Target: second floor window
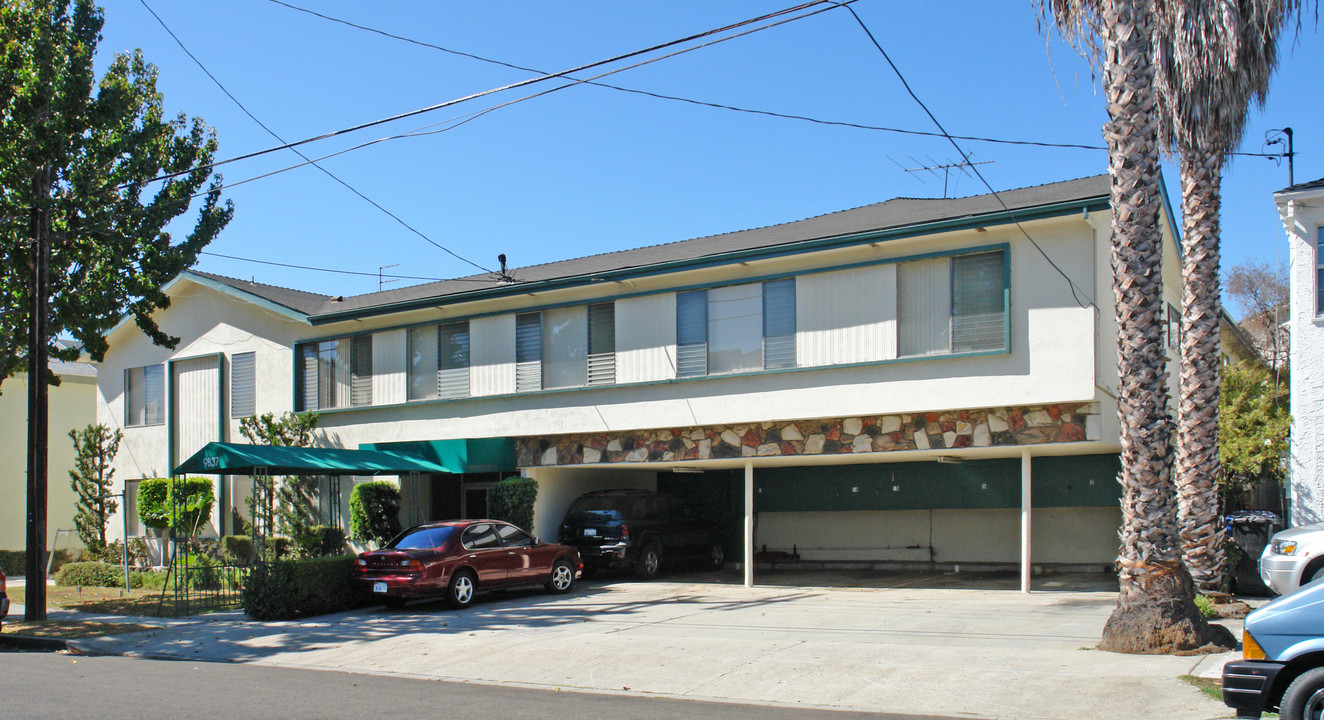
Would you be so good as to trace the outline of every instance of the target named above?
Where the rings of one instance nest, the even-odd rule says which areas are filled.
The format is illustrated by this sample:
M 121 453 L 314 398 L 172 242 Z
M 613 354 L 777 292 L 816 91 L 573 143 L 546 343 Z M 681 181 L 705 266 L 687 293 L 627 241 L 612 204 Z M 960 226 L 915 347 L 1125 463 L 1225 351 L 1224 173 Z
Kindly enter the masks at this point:
M 548 309 L 540 312 L 519 314 L 516 318 L 516 391 L 522 391 L 607 384 L 615 383 L 615 322 L 614 303 L 608 303 Z
M 1006 255 L 1004 250 L 902 262 L 897 265 L 898 353 L 901 357 L 1004 350 L 1006 346 Z
M 340 338 L 297 345 L 296 351 L 299 358 L 298 409 L 302 411 L 371 405 L 372 349 L 371 336 L 364 336 Z
M 133 426 L 157 425 L 164 423 L 165 406 L 164 365 L 151 365 L 143 367 L 131 368 L 125 371 L 125 426 Z
M 680 378 L 796 367 L 795 335 L 796 327 L 795 283 L 793 278 L 774 281 L 721 287 L 677 294 L 677 370 Z
M 408 400 L 440 398 L 461 398 L 470 396 L 470 345 L 469 322 L 464 321 L 409 329 L 408 335 Z

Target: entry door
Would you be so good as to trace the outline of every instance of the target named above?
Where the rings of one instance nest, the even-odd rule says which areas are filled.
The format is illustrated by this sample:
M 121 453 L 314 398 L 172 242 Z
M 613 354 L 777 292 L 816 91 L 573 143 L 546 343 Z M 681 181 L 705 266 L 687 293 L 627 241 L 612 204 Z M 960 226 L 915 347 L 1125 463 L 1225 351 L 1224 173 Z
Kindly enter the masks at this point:
M 219 428 L 220 396 L 219 357 L 213 356 L 172 362 L 172 414 L 174 455 L 172 465 L 177 464 L 190 457 L 209 442 L 221 440 Z

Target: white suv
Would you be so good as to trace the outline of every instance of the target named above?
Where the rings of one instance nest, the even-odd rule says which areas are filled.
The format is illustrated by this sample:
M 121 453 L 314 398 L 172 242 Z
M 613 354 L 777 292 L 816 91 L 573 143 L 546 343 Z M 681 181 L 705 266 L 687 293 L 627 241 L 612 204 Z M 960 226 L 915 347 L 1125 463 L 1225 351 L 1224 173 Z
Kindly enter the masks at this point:
M 1300 587 L 1324 576 L 1324 522 L 1285 530 L 1275 534 L 1266 545 L 1259 562 L 1260 575 L 1265 584 L 1276 593 L 1284 595 L 1294 592 Z

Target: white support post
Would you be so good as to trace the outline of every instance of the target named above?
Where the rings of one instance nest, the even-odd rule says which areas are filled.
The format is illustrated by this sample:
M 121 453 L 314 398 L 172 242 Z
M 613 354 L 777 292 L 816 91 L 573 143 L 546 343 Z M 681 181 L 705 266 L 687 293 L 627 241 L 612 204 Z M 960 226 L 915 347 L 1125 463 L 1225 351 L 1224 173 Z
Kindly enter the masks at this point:
M 1031 512 L 1032 508 L 1031 497 L 1032 466 L 1030 450 L 1023 447 L 1021 458 L 1021 592 L 1028 594 L 1031 590 L 1032 560 L 1031 547 L 1032 536 L 1031 519 Z
M 754 475 L 752 461 L 747 460 L 745 464 L 744 501 L 744 542 L 743 555 L 744 585 L 752 588 L 754 577 L 753 571 L 754 555 Z

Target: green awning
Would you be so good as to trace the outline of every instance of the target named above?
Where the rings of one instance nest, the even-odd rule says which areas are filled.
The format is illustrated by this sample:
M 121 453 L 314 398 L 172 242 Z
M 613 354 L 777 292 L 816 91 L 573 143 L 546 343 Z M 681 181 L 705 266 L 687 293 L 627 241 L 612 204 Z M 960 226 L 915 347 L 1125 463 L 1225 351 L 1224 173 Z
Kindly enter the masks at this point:
M 440 463 L 413 452 L 391 450 L 284 447 L 211 442 L 174 469 L 174 475 L 195 474 L 214 474 L 253 475 L 256 471 L 271 475 L 401 475 L 414 472 L 425 473 L 451 473 L 455 471 Z
M 508 438 L 470 438 L 426 441 L 413 441 L 361 444 L 362 449 L 392 452 L 403 452 L 417 455 L 449 468 L 456 473 L 504 472 L 518 470 L 514 442 Z

